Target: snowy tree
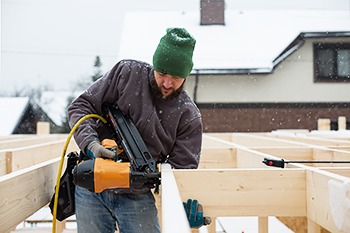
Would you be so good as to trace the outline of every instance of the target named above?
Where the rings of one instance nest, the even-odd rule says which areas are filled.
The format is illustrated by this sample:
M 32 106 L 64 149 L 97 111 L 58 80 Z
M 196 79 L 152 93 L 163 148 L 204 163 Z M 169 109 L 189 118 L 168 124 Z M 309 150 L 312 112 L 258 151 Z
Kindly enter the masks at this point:
M 101 60 L 99 56 L 97 56 L 95 57 L 94 66 L 94 73 L 91 77 L 93 83 L 94 82 L 102 76 L 102 73 L 101 68 L 102 64 Z
M 95 58 L 93 66 L 93 75 L 90 75 L 91 79 L 86 79 L 79 81 L 73 86 L 72 93 L 67 99 L 67 102 L 66 109 L 68 109 L 68 107 L 75 98 L 76 97 L 74 93 L 78 92 L 79 90 L 81 91 L 85 89 L 102 76 L 102 72 L 101 69 L 102 63 L 100 57 L 97 55 Z M 66 114 L 62 121 L 61 133 L 69 133 L 70 129 L 70 127 L 68 123 L 68 115 Z

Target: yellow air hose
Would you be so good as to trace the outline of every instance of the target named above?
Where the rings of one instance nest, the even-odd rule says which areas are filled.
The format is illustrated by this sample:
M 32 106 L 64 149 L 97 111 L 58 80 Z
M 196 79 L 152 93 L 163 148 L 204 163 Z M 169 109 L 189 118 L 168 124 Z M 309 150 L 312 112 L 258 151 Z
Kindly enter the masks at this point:
M 60 180 L 62 172 L 63 162 L 64 164 L 64 159 L 70 140 L 72 136 L 80 124 L 84 121 L 89 118 L 97 118 L 99 119 L 104 123 L 108 122 L 102 117 L 96 114 L 88 114 L 83 117 L 77 122 L 75 124 L 71 130 L 65 143 L 63 150 L 62 155 L 59 166 L 56 184 L 55 191 L 54 203 L 53 212 L 52 231 L 52 233 L 56 233 L 56 221 L 57 209 L 59 192 Z

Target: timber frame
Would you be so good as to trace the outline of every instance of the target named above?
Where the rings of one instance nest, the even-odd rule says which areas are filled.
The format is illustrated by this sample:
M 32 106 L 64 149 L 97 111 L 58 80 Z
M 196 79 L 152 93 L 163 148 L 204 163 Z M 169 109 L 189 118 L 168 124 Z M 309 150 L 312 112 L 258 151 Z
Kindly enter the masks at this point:
M 290 163 L 284 169 L 266 166 L 262 162 L 264 158 L 282 158 L 286 160 L 350 160 L 350 132 L 340 138 L 341 132 L 333 131 L 281 130 L 268 133 L 207 133 L 203 135 L 203 146 L 200 167 L 195 170 L 173 170 L 166 164 L 161 165 L 162 179 L 161 192 L 156 197 L 163 233 L 191 232 L 181 203 L 189 198 L 196 199 L 204 206 L 204 215 L 212 218 L 228 216 L 258 216 L 260 233 L 268 232 L 268 216 L 275 216 L 296 232 L 349 232 L 350 200 L 350 164 L 310 164 Z M 0 232 L 9 232 L 39 209 L 47 205 L 53 193 L 61 151 L 67 135 L 20 135 L 0 138 Z M 215 232 L 215 220 L 208 227 L 208 232 Z M 76 145 L 73 141 L 69 150 L 77 150 Z

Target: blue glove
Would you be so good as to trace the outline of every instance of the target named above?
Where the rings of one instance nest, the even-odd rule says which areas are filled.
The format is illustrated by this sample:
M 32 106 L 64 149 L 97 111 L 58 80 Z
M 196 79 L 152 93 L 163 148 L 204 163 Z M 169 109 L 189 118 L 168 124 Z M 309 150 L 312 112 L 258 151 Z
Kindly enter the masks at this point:
M 92 141 L 91 144 L 90 142 L 86 148 L 86 154 L 91 158 L 103 158 L 114 159 L 116 155 L 116 153 L 103 147 L 98 141 Z
M 203 208 L 201 204 L 199 204 L 197 200 L 188 199 L 187 203 L 185 202 L 183 202 L 183 203 L 189 223 L 191 228 L 199 228 L 204 225 Z

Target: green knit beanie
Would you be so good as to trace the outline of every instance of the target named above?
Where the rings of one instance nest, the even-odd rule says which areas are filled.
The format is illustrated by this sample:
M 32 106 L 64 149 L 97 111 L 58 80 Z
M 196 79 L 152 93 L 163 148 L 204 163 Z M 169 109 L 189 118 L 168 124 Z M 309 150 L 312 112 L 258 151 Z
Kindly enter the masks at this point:
M 185 78 L 189 75 L 192 69 L 193 65 L 192 57 L 196 41 L 184 28 L 168 28 L 165 35 L 161 38 L 157 48 L 153 56 L 153 68 L 157 71 L 162 73 L 180 77 Z

